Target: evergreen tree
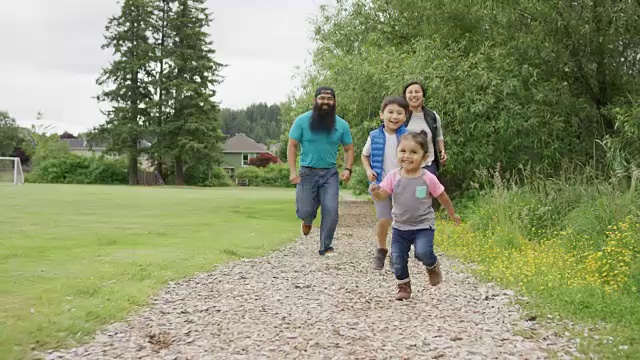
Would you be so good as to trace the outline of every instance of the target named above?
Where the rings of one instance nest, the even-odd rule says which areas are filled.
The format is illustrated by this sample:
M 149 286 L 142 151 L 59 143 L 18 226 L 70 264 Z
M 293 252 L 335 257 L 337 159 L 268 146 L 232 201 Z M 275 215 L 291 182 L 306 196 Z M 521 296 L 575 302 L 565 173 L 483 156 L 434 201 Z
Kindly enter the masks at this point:
M 279 141 L 281 130 L 281 114 L 280 105 L 276 104 L 268 105 L 265 103 L 256 103 L 240 110 L 233 110 L 226 108 L 221 110 L 222 128 L 224 133 L 230 135 L 241 133 L 245 134 L 254 140 L 261 143 L 266 144 Z
M 156 171 L 165 179 L 168 177 L 168 159 L 165 152 L 162 147 L 163 142 L 159 140 L 157 134 L 161 132 L 161 128 L 172 110 L 172 93 L 171 89 L 168 85 L 168 76 L 172 68 L 167 57 L 168 50 L 172 45 L 172 38 L 168 26 L 176 0 L 155 0 L 153 5 L 155 14 L 152 35 L 155 52 L 154 53 L 155 58 L 154 63 L 156 72 L 153 81 L 153 86 L 157 100 L 153 109 L 153 119 L 150 125 L 152 145 L 150 151 L 152 160 L 155 164 Z
M 164 53 L 171 67 L 165 75 L 166 86 L 170 91 L 163 93 L 163 101 L 169 101 L 172 107 L 158 130 L 161 150 L 174 160 L 176 184 L 180 185 L 184 184 L 184 168 L 186 163 L 203 163 L 210 167 L 219 164 L 222 159 L 221 143 L 223 138 L 218 118 L 218 107 L 212 100 L 215 95 L 214 86 L 220 82 L 218 73 L 223 66 L 212 58 L 216 51 L 211 46 L 206 28 L 211 22 L 210 14 L 206 11 L 205 0 L 177 0 L 167 24 L 167 32 L 170 37 L 170 45 Z
M 127 156 L 129 164 L 128 170 L 129 178 L 129 184 L 137 184 L 139 144 L 144 132 L 144 124 L 150 120 L 149 106 L 152 102 L 153 96 L 152 90 L 149 84 L 149 77 L 151 73 L 152 47 L 149 41 L 148 34 L 152 26 L 152 10 L 149 0 L 124 0 L 119 14 L 110 18 L 106 26 L 105 43 L 102 49 L 109 48 L 113 49 L 114 59 L 102 72 L 96 83 L 104 89 L 97 97 L 98 102 L 108 102 L 113 108 L 103 112 L 107 117 L 107 121 L 96 129 L 96 136 L 108 140 L 108 151 Z

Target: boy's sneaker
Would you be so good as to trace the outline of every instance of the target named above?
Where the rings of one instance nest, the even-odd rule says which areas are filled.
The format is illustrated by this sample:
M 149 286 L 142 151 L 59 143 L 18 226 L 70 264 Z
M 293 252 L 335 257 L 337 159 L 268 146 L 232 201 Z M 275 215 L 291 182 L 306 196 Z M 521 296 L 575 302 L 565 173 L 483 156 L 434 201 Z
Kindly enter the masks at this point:
M 397 293 L 395 297 L 396 300 L 406 300 L 410 299 L 411 295 L 411 285 L 410 280 L 406 282 L 397 284 Z
M 303 235 L 306 236 L 309 234 L 312 228 L 312 224 L 306 224 L 303 222 L 302 221 L 301 230 Z
M 442 282 L 442 273 L 440 269 L 439 260 L 435 265 L 430 268 L 426 267 L 429 278 L 429 281 L 432 286 L 435 286 Z
M 384 267 L 385 259 L 388 253 L 387 249 L 378 248 L 374 256 L 373 263 L 374 269 L 379 270 L 383 269 Z

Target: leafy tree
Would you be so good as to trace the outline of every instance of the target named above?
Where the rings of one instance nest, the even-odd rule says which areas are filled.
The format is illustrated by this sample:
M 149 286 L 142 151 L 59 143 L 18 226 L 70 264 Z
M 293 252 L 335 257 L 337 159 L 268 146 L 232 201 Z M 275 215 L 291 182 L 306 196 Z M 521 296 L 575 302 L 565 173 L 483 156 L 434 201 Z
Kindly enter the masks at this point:
M 78 137 L 66 131 L 65 131 L 60 135 L 60 139 L 77 139 Z
M 595 1 L 553 2 L 549 0 L 511 1 L 479 1 L 452 2 L 441 0 L 344 0 L 331 7 L 322 7 L 313 23 L 315 47 L 312 64 L 302 74 L 303 92 L 291 102 L 291 109 L 310 102 L 312 91 L 320 84 L 332 85 L 337 90 L 338 114 L 350 122 L 357 148 L 363 146 L 368 132 L 379 125 L 379 104 L 385 96 L 400 94 L 405 83 L 411 80 L 420 80 L 427 86 L 426 105 L 439 113 L 443 120 L 446 147 L 450 158 L 442 174 L 449 186 L 469 186 L 474 180 L 476 171 L 501 165 L 503 171 L 516 171 L 521 166 L 534 166 L 546 175 L 553 176 L 566 161 L 584 162 L 594 158 L 602 163 L 607 157 L 597 142 L 606 136 L 629 130 L 635 112 L 630 100 L 639 95 L 638 63 L 639 59 L 640 5 L 637 1 Z M 609 141 L 609 151 L 622 142 Z M 283 125 L 283 141 L 289 128 Z
M 119 14 L 110 18 L 106 26 L 105 43 L 102 48 L 111 48 L 114 53 L 114 60 L 103 70 L 96 83 L 104 89 L 96 98 L 101 102 L 108 102 L 113 108 L 103 112 L 107 117 L 106 122 L 97 128 L 94 138 L 108 140 L 107 152 L 127 155 L 128 160 L 128 170 L 129 184 L 137 184 L 138 158 L 140 151 L 139 145 L 144 133 L 144 125 L 151 120 L 150 108 L 153 103 L 153 94 L 149 79 L 152 71 L 153 47 L 150 42 L 149 35 L 153 25 L 153 9 L 149 0 L 124 0 Z
M 0 156 L 17 157 L 20 159 L 22 165 L 25 166 L 30 163 L 30 156 L 25 150 L 29 145 L 28 141 L 25 137 L 24 130 L 18 126 L 15 119 L 10 116 L 8 112 L 4 111 L 0 111 Z
M 25 142 L 24 150 L 31 158 L 31 163 L 32 167 L 37 167 L 45 161 L 51 159 L 58 159 L 66 157 L 70 154 L 68 142 L 60 141 L 60 136 L 56 134 L 47 134 L 46 131 L 33 125 L 29 133 L 33 142 Z
M 18 127 L 14 118 L 10 117 L 9 113 L 5 111 L 0 111 L 0 156 L 10 156 L 13 152 L 16 146 L 20 145 L 20 138 L 19 131 Z

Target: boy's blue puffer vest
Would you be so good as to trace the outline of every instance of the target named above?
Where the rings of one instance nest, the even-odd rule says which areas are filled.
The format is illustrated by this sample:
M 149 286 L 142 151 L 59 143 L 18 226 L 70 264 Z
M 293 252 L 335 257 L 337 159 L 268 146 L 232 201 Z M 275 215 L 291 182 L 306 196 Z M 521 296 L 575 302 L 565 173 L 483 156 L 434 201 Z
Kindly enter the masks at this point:
M 370 132 L 371 144 L 370 164 L 373 171 L 378 175 L 375 182 L 376 184 L 380 184 L 382 180 L 383 167 L 385 147 L 386 140 L 384 128 L 384 124 L 377 129 Z M 406 126 L 402 125 L 396 130 L 397 141 L 400 143 L 400 137 L 407 132 Z

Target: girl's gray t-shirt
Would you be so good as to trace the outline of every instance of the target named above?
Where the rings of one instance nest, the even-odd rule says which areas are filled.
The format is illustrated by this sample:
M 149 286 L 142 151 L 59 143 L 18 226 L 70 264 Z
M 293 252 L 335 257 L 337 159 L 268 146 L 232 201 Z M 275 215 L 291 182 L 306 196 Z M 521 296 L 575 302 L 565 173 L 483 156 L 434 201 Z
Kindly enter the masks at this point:
M 441 195 L 444 190 L 444 186 L 439 181 L 437 177 L 424 169 L 421 169 L 422 175 L 415 177 L 409 177 L 403 176 L 400 169 L 396 169 L 386 175 L 380 185 L 381 188 L 391 194 L 392 202 L 392 209 L 393 227 L 402 230 L 412 230 L 430 228 L 435 229 L 435 213 L 432 207 L 432 198 Z

